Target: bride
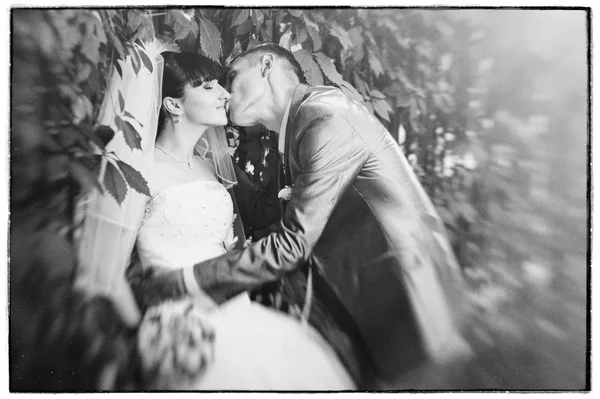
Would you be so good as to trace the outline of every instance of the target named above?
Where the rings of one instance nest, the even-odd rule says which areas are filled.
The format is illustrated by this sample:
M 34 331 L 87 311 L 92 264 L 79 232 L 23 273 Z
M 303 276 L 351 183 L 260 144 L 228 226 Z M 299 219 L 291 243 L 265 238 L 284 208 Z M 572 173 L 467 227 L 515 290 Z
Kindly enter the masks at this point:
M 147 310 L 139 327 L 138 347 L 143 373 L 150 389 L 199 390 L 354 390 L 355 385 L 335 353 L 318 333 L 306 323 L 251 302 L 245 292 L 218 307 L 197 288 L 192 298 L 163 303 Z M 183 268 L 224 253 L 235 241 L 233 233 L 234 211 L 232 198 L 222 182 L 225 177 L 219 175 L 220 167 L 205 156 L 209 152 L 216 152 L 227 121 L 226 107 L 229 94 L 218 82 L 219 68 L 208 58 L 192 53 L 163 52 L 164 68 L 162 84 L 162 98 L 153 163 L 146 176 L 151 194 L 135 241 L 142 269 L 150 265 L 173 269 Z M 183 277 L 189 289 L 197 286 L 192 275 Z

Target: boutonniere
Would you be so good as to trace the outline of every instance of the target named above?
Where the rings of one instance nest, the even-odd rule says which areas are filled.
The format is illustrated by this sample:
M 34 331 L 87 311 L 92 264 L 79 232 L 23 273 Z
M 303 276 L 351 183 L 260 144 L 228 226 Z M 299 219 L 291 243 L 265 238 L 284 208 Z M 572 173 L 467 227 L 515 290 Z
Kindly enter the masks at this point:
M 288 186 L 286 186 L 281 190 L 280 190 L 277 197 L 285 201 L 289 201 L 291 197 L 292 191 L 292 187 Z

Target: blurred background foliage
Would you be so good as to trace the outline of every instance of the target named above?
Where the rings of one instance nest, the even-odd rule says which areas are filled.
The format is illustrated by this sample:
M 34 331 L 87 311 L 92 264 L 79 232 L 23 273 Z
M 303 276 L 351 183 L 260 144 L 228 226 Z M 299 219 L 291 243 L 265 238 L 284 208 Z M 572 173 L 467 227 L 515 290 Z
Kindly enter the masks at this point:
M 74 389 L 66 380 L 39 377 L 56 367 L 36 368 L 36 353 L 51 347 L 80 354 L 69 342 L 68 322 L 83 312 L 100 312 L 99 306 L 80 306 L 75 292 L 53 289 L 43 281 L 70 285 L 76 265 L 73 243 L 78 228 L 74 216 L 78 192 L 92 188 L 107 191 L 120 203 L 130 189 L 147 193 L 144 177 L 103 148 L 117 134 L 123 134 L 131 149 L 139 148 L 139 134 L 124 108 L 118 131 L 94 124 L 111 74 L 120 72 L 119 61 L 131 54 L 136 72 L 151 67 L 142 48 L 156 36 L 169 48 L 201 53 L 224 65 L 236 54 L 264 42 L 275 42 L 293 51 L 309 84 L 337 86 L 376 115 L 397 140 L 446 223 L 452 245 L 473 289 L 473 304 L 481 313 L 478 336 L 485 348 L 502 346 L 503 367 L 496 358 L 484 358 L 465 381 L 465 388 L 542 388 L 585 386 L 587 251 L 588 112 L 587 13 L 581 10 L 558 10 L 366 8 L 195 8 L 169 9 L 13 9 L 12 14 L 12 82 L 10 207 L 11 389 L 23 390 Z M 63 359 L 80 374 L 96 378 L 88 387 L 131 387 L 116 377 L 130 362 L 114 351 L 99 351 L 109 357 L 98 363 L 73 356 Z M 276 163 L 265 164 L 273 140 L 264 140 L 262 146 L 250 140 L 239 141 L 246 146 L 247 172 L 267 170 Z M 561 370 L 543 370 L 533 354 L 554 351 L 562 339 L 570 342 L 566 353 L 549 360 Z M 115 320 L 113 336 L 126 342 L 130 334 Z M 538 349 L 523 349 L 531 337 L 545 337 Z M 46 324 L 44 340 L 36 338 L 39 326 L 30 320 Z M 516 315 L 528 315 L 525 324 Z M 96 345 L 111 345 L 107 339 Z

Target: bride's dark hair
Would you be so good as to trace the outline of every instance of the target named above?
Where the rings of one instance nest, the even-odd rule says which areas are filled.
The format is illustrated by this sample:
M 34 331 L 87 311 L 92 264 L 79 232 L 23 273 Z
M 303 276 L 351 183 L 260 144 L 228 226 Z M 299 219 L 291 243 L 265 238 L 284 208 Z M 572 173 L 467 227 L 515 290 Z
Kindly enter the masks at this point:
M 164 66 L 162 86 L 162 95 L 161 102 L 166 97 L 180 98 L 184 96 L 186 88 L 188 84 L 192 87 L 197 87 L 208 81 L 221 79 L 223 71 L 216 63 L 209 58 L 196 53 L 188 52 L 177 53 L 175 52 L 163 52 Z M 167 117 L 171 117 L 168 111 L 161 105 L 158 124 L 158 132 L 162 131 Z

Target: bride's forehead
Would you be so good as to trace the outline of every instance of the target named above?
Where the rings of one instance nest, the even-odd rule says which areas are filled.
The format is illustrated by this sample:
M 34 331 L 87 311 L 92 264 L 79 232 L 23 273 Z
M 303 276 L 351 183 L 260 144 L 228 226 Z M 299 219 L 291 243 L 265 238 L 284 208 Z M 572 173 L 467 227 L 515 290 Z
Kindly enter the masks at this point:
M 212 79 L 210 78 L 206 80 L 199 84 L 193 84 L 188 82 L 185 87 L 186 92 L 197 89 L 203 89 L 211 85 L 219 83 L 218 79 Z

